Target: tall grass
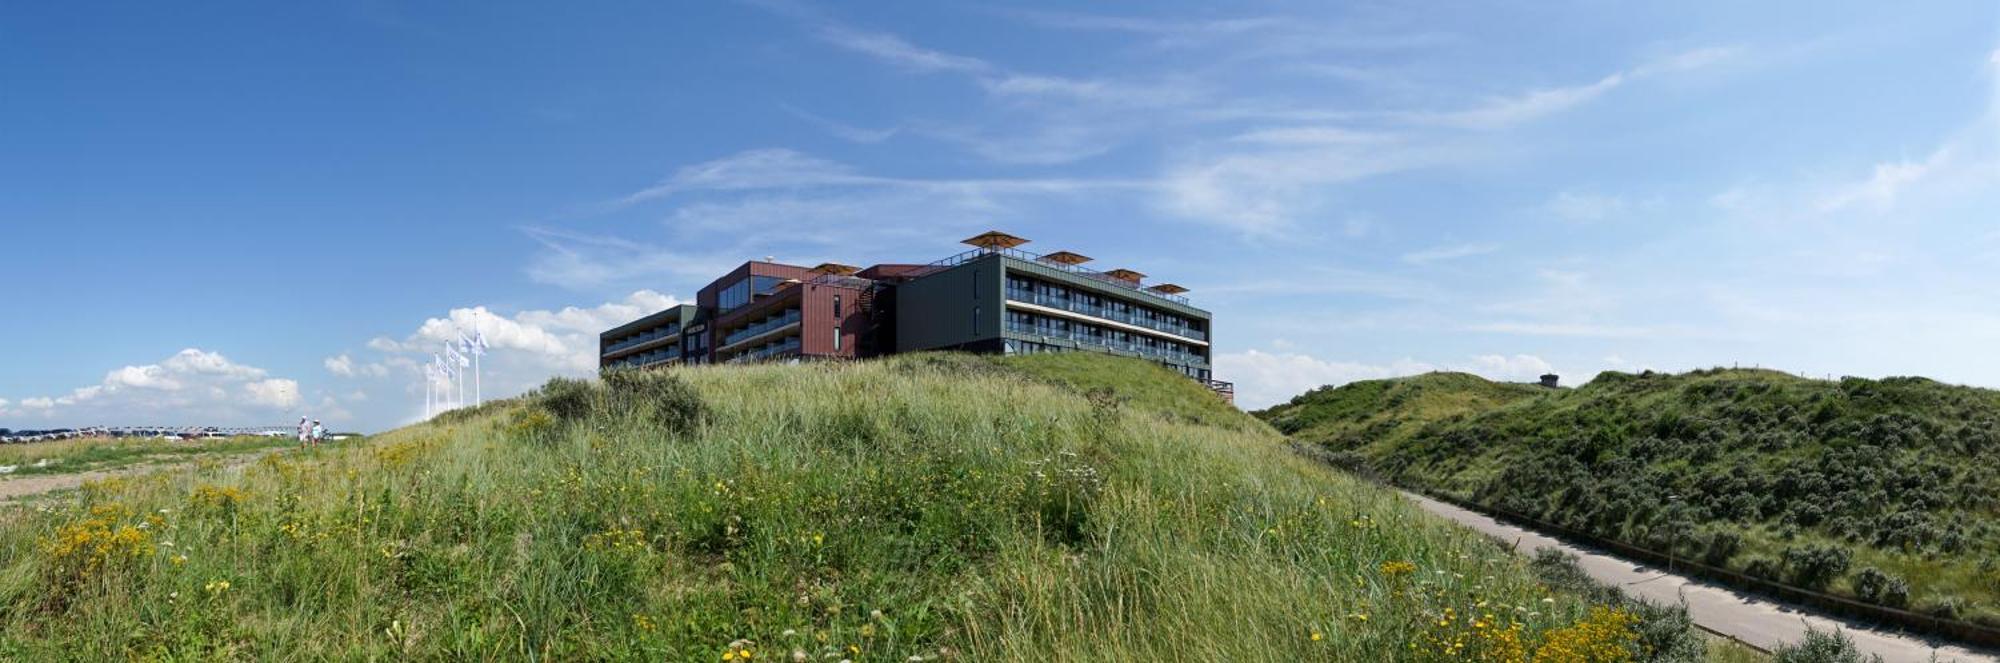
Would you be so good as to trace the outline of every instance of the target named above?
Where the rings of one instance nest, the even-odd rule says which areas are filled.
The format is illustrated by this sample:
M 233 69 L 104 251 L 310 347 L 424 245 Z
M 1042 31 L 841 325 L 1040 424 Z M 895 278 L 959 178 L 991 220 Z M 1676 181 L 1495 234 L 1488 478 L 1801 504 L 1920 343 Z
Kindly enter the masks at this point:
M 1581 597 L 1538 584 L 1521 561 L 1483 538 L 1424 515 L 1392 494 L 1336 475 L 1287 452 L 1275 432 L 1238 414 L 1161 411 L 1155 378 L 1197 391 L 1199 386 L 1149 366 L 1088 396 L 1050 383 L 1065 373 L 954 356 L 920 356 L 851 364 L 691 368 L 597 383 L 553 382 L 541 393 L 444 423 L 392 431 L 363 446 L 274 455 L 254 464 L 90 484 L 69 502 L 46 503 L 0 524 L 0 658 L 325 658 L 742 660 L 909 660 L 1430 660 L 1488 654 L 1498 661 L 1626 637 Z

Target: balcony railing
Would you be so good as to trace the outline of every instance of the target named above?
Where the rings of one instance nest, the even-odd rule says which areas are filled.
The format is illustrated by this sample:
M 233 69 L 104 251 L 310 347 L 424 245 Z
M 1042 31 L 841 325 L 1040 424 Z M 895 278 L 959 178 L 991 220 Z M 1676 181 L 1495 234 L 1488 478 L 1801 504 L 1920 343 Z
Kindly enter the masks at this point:
M 1208 364 L 1206 357 L 1196 353 L 1116 340 L 1104 336 L 1025 323 L 1015 320 L 1008 320 L 1005 327 L 1009 332 L 1060 340 L 1067 340 L 1142 357 L 1185 364 Z
M 767 319 L 730 333 L 723 340 L 722 345 L 727 346 L 777 329 L 797 322 L 802 318 L 799 309 L 788 309 L 781 315 Z
M 1045 267 L 1073 274 L 1109 285 L 1184 305 L 1189 305 L 1187 297 L 1148 290 L 1130 281 L 1116 278 L 1095 270 L 1073 265 L 1042 261 L 1042 255 L 1017 249 L 986 249 L 982 248 L 967 251 L 929 263 L 934 267 L 952 267 L 981 258 L 987 255 L 996 254 L 1032 262 Z
M 1208 340 L 1206 333 L 1187 326 L 1157 319 L 1150 319 L 1111 307 L 1092 304 L 1073 297 L 1055 296 L 1022 288 L 1010 287 L 1006 291 L 1007 298 L 1011 300 L 1068 311 L 1202 341 Z
M 760 360 L 783 354 L 799 352 L 801 345 L 799 337 L 793 336 L 778 342 L 762 346 L 742 353 L 728 359 L 726 363 L 742 363 Z
M 670 336 L 678 336 L 681 330 L 679 324 L 674 324 L 667 327 L 658 329 L 643 333 L 635 337 L 618 342 L 604 348 L 603 353 L 608 354 Z

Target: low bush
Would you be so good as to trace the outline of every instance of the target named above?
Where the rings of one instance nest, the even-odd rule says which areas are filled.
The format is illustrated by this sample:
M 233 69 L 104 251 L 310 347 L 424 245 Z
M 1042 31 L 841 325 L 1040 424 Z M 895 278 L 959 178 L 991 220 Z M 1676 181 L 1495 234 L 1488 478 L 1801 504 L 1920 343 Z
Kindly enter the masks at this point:
M 1865 567 L 1856 574 L 1852 582 L 1853 589 L 1857 597 L 1863 600 L 1891 607 L 1901 608 L 1907 605 L 1909 598 L 1909 586 L 1905 580 L 1872 567 Z
M 1852 552 L 1845 547 L 1823 544 L 1787 547 L 1781 555 L 1787 572 L 1787 580 L 1794 585 L 1811 590 L 1824 590 L 1831 581 L 1846 571 L 1852 561 Z
M 1800 642 L 1778 647 L 1772 652 L 1771 663 L 1882 663 L 1883 659 L 1878 655 L 1863 655 L 1846 635 L 1838 631 L 1827 632 L 1809 628 L 1806 635 Z

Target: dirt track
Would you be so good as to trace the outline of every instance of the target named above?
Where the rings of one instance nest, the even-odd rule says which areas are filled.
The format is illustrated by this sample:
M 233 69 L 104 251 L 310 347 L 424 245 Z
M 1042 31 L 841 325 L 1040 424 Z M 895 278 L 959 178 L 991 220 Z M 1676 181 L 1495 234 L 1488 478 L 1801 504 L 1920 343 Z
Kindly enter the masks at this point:
M 105 470 L 95 470 L 66 474 L 48 474 L 11 477 L 0 477 L 0 502 L 78 487 L 87 481 L 188 468 L 197 465 L 202 459 L 196 458 L 163 462 L 144 462 L 129 466 Z M 207 457 L 224 461 L 227 467 L 236 467 L 246 464 L 275 451 L 253 451 L 244 453 Z

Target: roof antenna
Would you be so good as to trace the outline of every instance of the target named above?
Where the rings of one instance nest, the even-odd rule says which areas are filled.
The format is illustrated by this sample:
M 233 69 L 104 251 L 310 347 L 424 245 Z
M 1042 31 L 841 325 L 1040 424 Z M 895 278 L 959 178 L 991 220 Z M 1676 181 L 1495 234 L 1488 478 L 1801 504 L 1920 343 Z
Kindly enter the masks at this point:
M 775 256 L 766 255 L 764 261 L 770 263 L 775 263 Z

